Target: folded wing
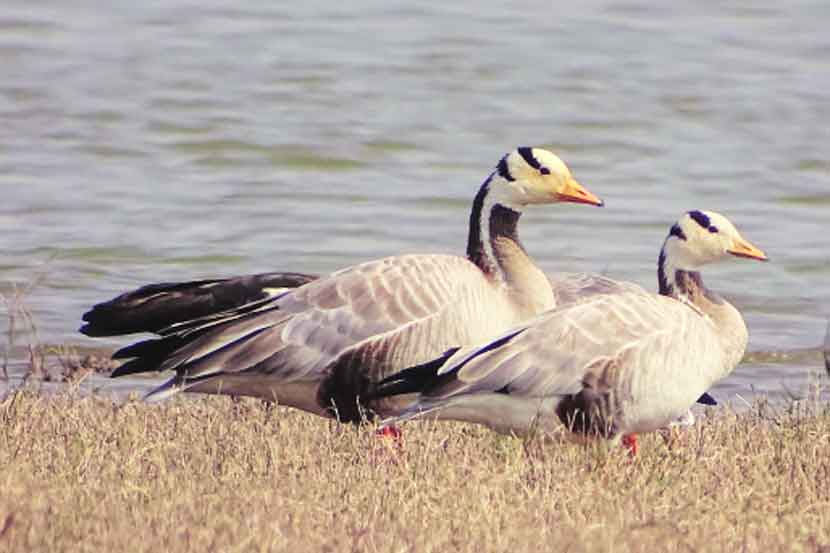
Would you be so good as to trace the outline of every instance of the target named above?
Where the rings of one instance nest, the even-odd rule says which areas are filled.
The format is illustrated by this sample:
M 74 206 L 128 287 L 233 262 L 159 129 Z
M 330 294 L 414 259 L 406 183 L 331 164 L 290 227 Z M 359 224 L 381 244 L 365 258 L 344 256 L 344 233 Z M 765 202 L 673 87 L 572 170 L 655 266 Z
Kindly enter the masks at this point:
M 423 390 L 423 403 L 447 402 L 465 395 L 495 392 L 527 397 L 551 397 L 578 393 L 588 375 L 600 373 L 612 385 L 629 394 L 643 393 L 654 382 L 662 382 L 666 387 L 680 388 L 699 377 L 705 367 L 723 364 L 711 322 L 694 309 L 678 301 L 659 296 L 634 292 L 596 297 L 568 308 L 549 311 L 521 328 L 510 340 L 495 348 L 485 346 L 460 349 L 443 365 L 432 385 Z

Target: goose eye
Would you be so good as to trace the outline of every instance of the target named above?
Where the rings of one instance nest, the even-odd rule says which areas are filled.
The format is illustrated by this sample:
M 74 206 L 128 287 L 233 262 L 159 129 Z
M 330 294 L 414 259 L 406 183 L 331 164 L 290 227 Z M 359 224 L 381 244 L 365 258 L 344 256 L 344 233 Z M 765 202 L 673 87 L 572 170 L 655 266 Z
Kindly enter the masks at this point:
M 708 231 L 711 233 L 716 233 L 718 232 L 718 228 L 716 226 L 712 225 L 708 227 Z
M 546 167 L 541 167 L 540 169 L 540 173 L 544 175 L 548 175 L 550 174 L 550 170 Z

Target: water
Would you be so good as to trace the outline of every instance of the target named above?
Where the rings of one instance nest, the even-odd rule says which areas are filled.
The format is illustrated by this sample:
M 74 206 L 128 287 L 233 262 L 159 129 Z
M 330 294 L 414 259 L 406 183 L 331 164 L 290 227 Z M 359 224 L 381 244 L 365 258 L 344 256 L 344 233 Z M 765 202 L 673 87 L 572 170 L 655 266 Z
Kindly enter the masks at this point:
M 802 389 L 809 373 L 821 367 L 818 352 L 830 310 L 830 63 L 830 4 L 822 1 L 744 2 L 702 10 L 697 3 L 591 2 L 554 9 L 524 2 L 494 7 L 471 1 L 398 6 L 379 1 L 336 5 L 312 0 L 298 4 L 176 2 L 36 3 L 11 0 L 0 10 L 0 293 L 38 280 L 25 299 L 37 322 L 41 342 L 113 346 L 124 342 L 87 340 L 76 332 L 81 312 L 94 303 L 144 283 L 273 270 L 325 272 L 363 260 L 403 252 L 463 252 L 469 200 L 496 160 L 516 145 L 545 145 L 559 152 L 584 184 L 608 201 L 604 211 L 578 206 L 536 208 L 523 218 L 522 240 L 547 271 L 600 271 L 654 288 L 655 258 L 669 224 L 690 208 L 721 210 L 772 257 L 773 263 L 733 262 L 707 271 L 707 282 L 743 309 L 750 328 L 750 359 L 715 391 L 727 395 Z

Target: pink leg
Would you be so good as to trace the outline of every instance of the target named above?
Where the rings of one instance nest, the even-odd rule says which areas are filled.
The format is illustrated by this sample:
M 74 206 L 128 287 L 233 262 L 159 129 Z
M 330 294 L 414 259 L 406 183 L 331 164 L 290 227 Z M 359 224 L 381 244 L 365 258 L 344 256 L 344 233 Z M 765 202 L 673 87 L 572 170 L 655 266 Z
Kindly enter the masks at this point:
M 637 456 L 638 451 L 638 447 L 637 434 L 629 434 L 623 436 L 622 441 L 623 446 L 628 449 L 629 457 L 634 458 Z
M 403 439 L 402 432 L 397 426 L 393 425 L 388 425 L 377 430 L 376 435 L 393 440 L 393 445 L 399 450 L 403 450 Z

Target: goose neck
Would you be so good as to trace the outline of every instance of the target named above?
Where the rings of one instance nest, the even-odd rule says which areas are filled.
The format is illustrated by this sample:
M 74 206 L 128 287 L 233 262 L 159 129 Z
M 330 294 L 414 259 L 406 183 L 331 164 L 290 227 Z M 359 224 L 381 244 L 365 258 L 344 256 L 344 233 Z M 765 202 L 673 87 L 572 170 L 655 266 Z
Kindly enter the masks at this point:
M 467 250 L 467 257 L 489 276 L 499 276 L 499 274 L 510 270 L 509 261 L 518 255 L 530 260 L 518 236 L 518 225 L 521 215 L 520 210 L 496 199 L 493 190 L 493 180 L 498 177 L 494 172 L 481 187 L 474 200 L 471 214 Z
M 514 306 L 523 317 L 534 315 L 553 306 L 555 301 L 548 278 L 536 265 L 523 246 L 518 236 L 518 226 L 521 215 L 519 208 L 500 199 L 493 189 L 493 178 L 500 178 L 494 173 L 482 186 L 474 201 L 471 213 L 467 255 L 493 283 L 505 286 Z
M 723 299 L 707 288 L 703 282 L 700 272 L 685 270 L 677 268 L 663 246 L 658 259 L 658 277 L 659 293 L 694 305 L 699 308 L 703 309 L 707 303 L 722 303 Z
M 729 370 L 739 362 L 745 351 L 748 336 L 745 323 L 739 311 L 718 294 L 705 286 L 700 272 L 679 269 L 674 266 L 665 250 L 661 250 L 658 262 L 658 271 L 659 293 L 679 300 L 709 318 L 718 330 L 718 335 L 724 354 L 725 365 Z M 716 366 L 712 370 L 720 370 Z M 718 372 L 718 377 L 723 376 Z

